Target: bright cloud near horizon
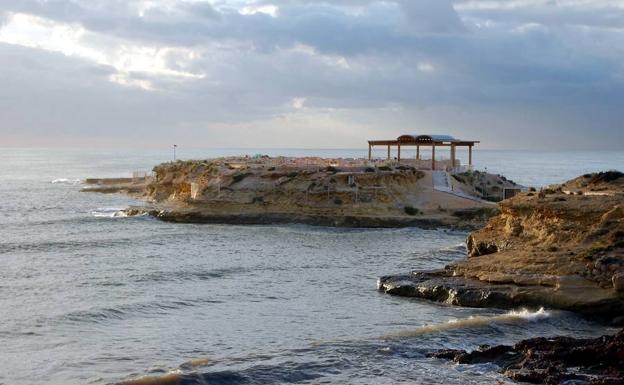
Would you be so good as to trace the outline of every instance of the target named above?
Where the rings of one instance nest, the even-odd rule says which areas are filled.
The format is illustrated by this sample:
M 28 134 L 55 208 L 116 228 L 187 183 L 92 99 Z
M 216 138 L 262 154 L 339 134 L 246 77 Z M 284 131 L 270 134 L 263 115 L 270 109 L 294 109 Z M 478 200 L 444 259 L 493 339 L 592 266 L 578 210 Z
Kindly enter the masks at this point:
M 367 139 L 388 139 L 403 133 L 450 134 L 467 140 L 480 140 L 486 148 L 585 149 L 621 149 L 624 144 L 624 0 L 335 0 L 0 0 L 0 146 L 87 146 L 160 147 L 175 143 L 189 147 L 270 147 L 315 148 L 364 147 Z

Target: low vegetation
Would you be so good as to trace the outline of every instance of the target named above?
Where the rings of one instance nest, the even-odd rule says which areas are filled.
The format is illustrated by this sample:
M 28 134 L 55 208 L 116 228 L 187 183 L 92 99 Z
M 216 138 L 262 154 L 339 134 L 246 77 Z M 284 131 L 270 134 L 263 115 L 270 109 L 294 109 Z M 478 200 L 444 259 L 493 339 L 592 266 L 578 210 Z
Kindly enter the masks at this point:
M 420 212 L 420 210 L 411 206 L 405 206 L 404 208 L 404 212 L 408 215 L 413 216 L 418 215 Z

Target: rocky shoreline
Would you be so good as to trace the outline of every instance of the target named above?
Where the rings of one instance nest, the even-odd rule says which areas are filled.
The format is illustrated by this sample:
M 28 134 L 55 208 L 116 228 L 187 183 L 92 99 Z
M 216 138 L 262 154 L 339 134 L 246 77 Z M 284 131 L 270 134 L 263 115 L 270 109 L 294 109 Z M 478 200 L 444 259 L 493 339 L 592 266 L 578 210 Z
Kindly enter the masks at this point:
M 608 320 L 618 320 L 624 313 L 624 300 L 618 295 L 608 290 L 598 288 L 584 280 L 568 277 L 553 277 L 558 282 L 554 285 L 518 285 L 513 283 L 501 284 L 494 284 L 478 280 L 455 275 L 451 269 L 443 269 L 434 271 L 415 271 L 407 274 L 383 276 L 378 279 L 378 289 L 390 295 L 417 298 L 464 307 L 514 309 L 522 307 L 536 309 L 545 307 L 571 311 Z
M 483 346 L 472 352 L 451 349 L 438 351 L 428 355 L 432 357 L 451 360 L 459 364 L 474 364 L 493 363 L 500 367 L 503 374 L 516 381 L 528 383 L 553 385 L 557 384 L 578 385 L 584 384 L 599 385 L 619 385 L 624 384 L 624 329 L 615 335 L 589 339 L 579 339 L 568 337 L 540 338 L 534 338 L 521 341 L 513 346 Z
M 618 326 L 624 326 L 624 174 L 616 171 L 585 175 L 558 186 L 525 192 L 501 202 L 496 210 L 486 204 L 437 192 L 431 185 L 431 174 L 406 167 L 340 171 L 334 168 L 307 170 L 278 169 L 261 164 L 234 168 L 229 161 L 220 160 L 213 162 L 184 162 L 157 166 L 155 179 L 117 184 L 99 184 L 88 190 L 100 192 L 121 192 L 147 199 L 152 206 L 128 208 L 126 215 L 149 215 L 164 221 L 186 223 L 257 224 L 301 223 L 310 225 L 348 227 L 408 227 L 478 229 L 467 236 L 467 257 L 435 271 L 417 271 L 379 277 L 378 289 L 391 295 L 417 298 L 465 307 L 490 307 L 508 309 L 544 307 L 572 311 Z M 451 359 L 459 363 L 496 363 L 509 378 L 519 381 L 550 384 L 623 384 L 624 332 L 588 341 L 565 337 L 529 339 L 512 346 L 485 347 L 474 352 L 449 350 L 433 353 L 432 357 Z M 369 191 L 361 196 L 354 192 Z
M 470 234 L 467 240 L 467 258 L 435 271 L 413 271 L 406 274 L 379 277 L 378 289 L 390 295 L 419 298 L 457 306 L 513 309 L 522 307 L 535 308 L 545 307 L 573 311 L 615 326 L 624 326 L 624 174 L 617 171 L 585 175 L 555 187 L 521 194 L 499 204 L 500 214 L 491 218 L 486 226 Z M 591 339 L 577 339 L 569 337 L 537 338 L 522 341 L 513 346 L 485 346 L 476 351 L 444 350 L 432 353 L 431 357 L 449 359 L 460 364 L 475 364 L 492 363 L 499 366 L 504 374 L 515 381 L 544 384 L 587 384 L 606 385 L 624 384 L 624 330 L 615 335 Z
M 471 230 L 475 228 L 474 221 L 448 220 L 447 218 L 421 217 L 365 216 L 335 215 L 311 215 L 288 213 L 274 213 L 270 212 L 258 213 L 244 213 L 234 214 L 205 212 L 200 210 L 187 210 L 181 209 L 169 210 L 160 208 L 140 207 L 131 207 L 123 211 L 126 216 L 138 216 L 147 215 L 166 222 L 181 223 L 210 224 L 253 225 L 298 224 L 314 226 L 357 228 L 396 228 L 417 227 L 427 229 L 433 229 L 442 228 L 462 230 Z M 480 211 L 476 211 L 472 214 L 463 210 L 460 215 L 483 215 Z

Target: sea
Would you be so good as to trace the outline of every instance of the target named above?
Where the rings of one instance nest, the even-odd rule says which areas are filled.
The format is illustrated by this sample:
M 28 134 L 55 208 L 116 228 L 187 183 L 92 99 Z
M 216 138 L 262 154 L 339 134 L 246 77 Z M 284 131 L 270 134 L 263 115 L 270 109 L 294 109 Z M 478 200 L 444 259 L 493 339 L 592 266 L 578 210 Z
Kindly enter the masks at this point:
M 172 149 L 28 149 L 0 148 L 0 385 L 154 384 L 510 384 L 492 364 L 468 366 L 426 357 L 428 353 L 443 348 L 474 349 L 485 344 L 512 344 L 527 337 L 561 335 L 583 337 L 614 333 L 613 329 L 570 313 L 551 309 L 470 309 L 386 295 L 375 289 L 378 276 L 440 267 L 464 256 L 466 232 L 443 229 L 352 229 L 286 225 L 239 226 L 165 223 L 148 217 L 124 217 L 119 210 L 139 202 L 123 195 L 80 192 L 83 178 L 128 176 L 172 159 Z M 525 186 L 546 186 L 589 172 L 624 168 L 624 152 L 556 151 L 474 151 L 475 168 L 501 174 Z M 201 159 L 219 156 L 264 154 L 291 156 L 364 157 L 367 150 L 229 149 L 177 149 L 176 158 Z

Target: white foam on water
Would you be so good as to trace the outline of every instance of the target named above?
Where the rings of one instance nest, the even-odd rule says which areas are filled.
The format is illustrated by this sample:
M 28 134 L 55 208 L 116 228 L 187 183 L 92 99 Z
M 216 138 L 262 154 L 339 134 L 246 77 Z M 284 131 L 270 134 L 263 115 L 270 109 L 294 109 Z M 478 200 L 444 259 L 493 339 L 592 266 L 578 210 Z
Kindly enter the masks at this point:
M 452 251 L 463 252 L 467 250 L 466 244 L 464 243 L 460 243 L 458 244 L 445 247 L 438 249 L 441 251 Z
M 99 208 L 90 212 L 94 217 L 107 218 L 124 218 L 128 216 L 126 212 L 125 213 L 124 208 Z
M 76 185 L 81 183 L 81 180 L 77 179 L 59 178 L 58 178 L 51 181 L 52 184 L 67 184 Z

